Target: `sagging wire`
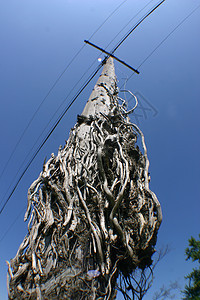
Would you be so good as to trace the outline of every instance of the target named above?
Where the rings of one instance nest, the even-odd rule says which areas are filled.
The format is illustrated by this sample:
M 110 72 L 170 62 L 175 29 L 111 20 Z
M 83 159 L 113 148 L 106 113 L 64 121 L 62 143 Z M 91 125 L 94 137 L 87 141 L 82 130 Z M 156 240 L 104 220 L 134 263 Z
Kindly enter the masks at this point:
M 71 101 L 67 107 L 62 113 L 54 124 L 53 126 L 36 151 L 32 157 L 29 162 L 26 166 L 24 170 L 20 176 L 17 182 L 13 188 L 11 192 L 3 205 L 0 211 L 0 216 L 8 202 L 16 189 L 18 185 L 24 176 L 26 172 L 30 166 L 37 155 L 40 151 L 51 135 L 58 125 L 69 109 L 83 91 L 98 72 L 105 62 L 106 61 L 102 61 L 102 62 L 90 76 L 79 91 L 77 93 L 73 99 Z
M 200 8 L 200 5 L 198 5 L 195 9 L 190 12 L 182 21 L 178 23 L 176 27 L 165 36 L 162 40 L 151 52 L 139 65 L 137 68 L 139 69 L 156 51 L 174 32 L 192 15 Z M 134 74 L 133 72 L 129 77 L 127 81 L 126 82 L 126 83 L 131 79 Z

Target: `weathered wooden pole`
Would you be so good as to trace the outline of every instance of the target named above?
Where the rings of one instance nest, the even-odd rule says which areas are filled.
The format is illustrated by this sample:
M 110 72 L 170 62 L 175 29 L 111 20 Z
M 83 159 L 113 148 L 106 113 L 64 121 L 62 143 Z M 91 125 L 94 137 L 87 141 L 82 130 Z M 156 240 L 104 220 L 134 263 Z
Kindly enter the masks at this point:
M 28 191 L 28 205 L 25 220 L 29 218 L 28 233 L 21 244 L 15 257 L 8 265 L 8 289 L 9 299 L 116 299 L 116 282 L 120 271 L 126 277 L 138 267 L 143 269 L 151 264 L 151 257 L 154 252 L 157 234 L 162 218 L 160 205 L 155 195 L 149 188 L 149 182 L 148 169 L 149 163 L 143 134 L 137 126 L 131 123 L 123 103 L 118 103 L 118 91 L 114 68 L 113 59 L 109 58 L 81 115 L 77 117 L 77 122 L 71 132 L 68 140 L 63 148 L 59 148 L 58 155 L 52 154 L 50 159 L 43 165 L 43 169 L 38 178 L 33 182 Z M 143 149 L 141 152 L 136 144 L 137 138 L 141 138 Z

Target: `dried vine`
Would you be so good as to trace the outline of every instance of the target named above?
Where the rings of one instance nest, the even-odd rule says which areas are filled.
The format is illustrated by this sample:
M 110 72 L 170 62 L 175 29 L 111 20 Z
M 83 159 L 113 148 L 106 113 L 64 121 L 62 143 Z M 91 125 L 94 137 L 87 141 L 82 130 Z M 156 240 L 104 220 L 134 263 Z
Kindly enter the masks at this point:
M 130 122 L 127 116 L 124 103 L 119 105 L 116 86 L 115 91 L 111 94 L 106 86 L 102 84 L 101 89 L 105 90 L 110 99 L 109 114 L 102 113 L 88 117 L 82 115 L 78 117 L 76 125 L 71 131 L 70 136 L 64 147 L 60 147 L 57 156 L 51 155 L 50 159 L 43 164 L 43 170 L 28 190 L 28 205 L 25 220 L 29 219 L 28 232 L 20 246 L 16 255 L 8 265 L 8 285 L 9 299 L 116 299 L 116 281 L 120 271 L 125 277 L 137 268 L 143 268 L 150 266 L 158 229 L 162 219 L 162 215 L 160 205 L 155 195 L 149 188 L 149 178 L 148 171 L 149 163 L 143 134 L 138 127 Z M 143 154 L 136 144 L 138 136 L 143 144 Z

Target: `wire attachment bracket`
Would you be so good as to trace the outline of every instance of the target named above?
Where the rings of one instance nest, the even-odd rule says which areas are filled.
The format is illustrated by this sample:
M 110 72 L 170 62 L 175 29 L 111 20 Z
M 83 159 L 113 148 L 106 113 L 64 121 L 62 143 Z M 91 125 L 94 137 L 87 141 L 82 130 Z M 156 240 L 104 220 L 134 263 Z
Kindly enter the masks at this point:
M 110 57 L 111 57 L 117 60 L 117 61 L 121 63 L 132 70 L 133 71 L 138 74 L 140 73 L 139 71 L 128 64 L 117 57 L 113 54 L 96 45 L 87 40 L 84 40 L 85 43 L 90 45 L 106 54 Z

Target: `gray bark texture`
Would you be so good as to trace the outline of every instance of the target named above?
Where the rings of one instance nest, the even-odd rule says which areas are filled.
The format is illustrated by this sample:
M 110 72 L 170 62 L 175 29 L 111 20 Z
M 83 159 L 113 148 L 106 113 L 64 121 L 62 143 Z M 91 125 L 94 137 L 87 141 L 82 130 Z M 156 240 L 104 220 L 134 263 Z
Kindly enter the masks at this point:
M 151 256 L 154 252 L 157 234 L 162 218 L 161 208 L 156 196 L 149 188 L 149 178 L 148 171 L 149 163 L 143 134 L 138 127 L 130 122 L 126 109 L 125 102 L 119 100 L 113 61 L 110 57 L 105 64 L 104 68 L 82 113 L 78 118 L 65 146 L 59 148 L 57 157 L 53 153 L 50 159 L 44 163 L 42 171 L 37 179 L 33 182 L 28 191 L 28 204 L 25 216 L 25 221 L 29 219 L 28 232 L 20 246 L 16 255 L 8 264 L 8 299 L 116 299 L 117 278 L 121 272 L 125 277 L 134 272 L 137 268 L 144 269 L 152 264 Z M 137 139 L 141 139 L 142 150 L 136 145 Z

